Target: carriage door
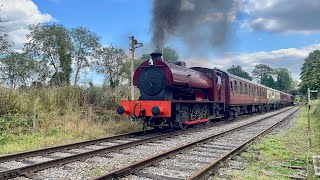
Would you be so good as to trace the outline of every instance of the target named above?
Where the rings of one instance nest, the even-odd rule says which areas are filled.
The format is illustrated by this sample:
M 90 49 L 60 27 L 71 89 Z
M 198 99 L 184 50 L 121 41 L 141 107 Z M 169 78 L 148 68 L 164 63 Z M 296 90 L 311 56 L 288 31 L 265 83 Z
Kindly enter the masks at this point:
M 226 85 L 225 74 L 224 74 L 220 72 L 215 70 L 214 73 L 214 101 L 225 102 L 225 95 Z

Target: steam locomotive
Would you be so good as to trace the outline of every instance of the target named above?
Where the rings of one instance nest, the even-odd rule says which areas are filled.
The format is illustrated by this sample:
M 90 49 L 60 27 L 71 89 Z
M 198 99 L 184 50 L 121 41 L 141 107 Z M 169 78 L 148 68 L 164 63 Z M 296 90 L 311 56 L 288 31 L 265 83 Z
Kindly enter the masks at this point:
M 222 118 L 227 119 L 231 117 L 234 118 L 241 114 L 267 111 L 270 109 L 275 109 L 293 104 L 293 96 L 289 94 L 258 84 L 215 68 L 214 69 L 198 67 L 187 68 L 185 62 L 181 61 L 174 64 L 163 61 L 161 53 L 150 53 L 151 59 L 144 62 L 136 69 L 133 79 L 133 84 L 139 88 L 140 92 L 139 100 L 122 100 L 120 105 L 117 109 L 117 113 L 124 116 L 129 116 L 135 119 L 142 119 L 144 123 L 144 127 L 149 126 L 156 128 L 160 128 L 164 126 L 169 126 L 173 128 L 184 129 L 189 125 L 194 125 L 207 124 L 211 119 Z

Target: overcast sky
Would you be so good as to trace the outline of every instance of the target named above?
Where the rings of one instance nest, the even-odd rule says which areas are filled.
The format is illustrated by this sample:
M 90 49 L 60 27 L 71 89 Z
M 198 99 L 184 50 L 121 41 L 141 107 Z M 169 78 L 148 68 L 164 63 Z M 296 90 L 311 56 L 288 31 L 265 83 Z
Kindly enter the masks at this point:
M 232 32 L 230 36 L 230 41 L 227 48 L 221 49 L 215 49 L 199 53 L 194 53 L 185 46 L 184 42 L 173 37 L 166 43 L 177 50 L 182 60 L 185 60 L 189 66 L 217 67 L 225 70 L 232 65 L 240 65 L 251 74 L 254 64 L 263 63 L 275 68 L 284 67 L 289 69 L 293 78 L 298 80 L 302 64 L 304 60 L 310 52 L 316 49 L 320 49 L 320 0 L 235 0 L 239 7 L 232 20 Z M 128 36 L 133 35 L 140 41 L 144 43 L 144 47 L 138 49 L 138 54 L 151 52 L 151 30 L 150 26 L 152 5 L 150 0 L 139 0 L 135 1 L 129 0 L 53 0 L 0 0 L 0 2 L 3 6 L 1 9 L 1 17 L 6 21 L 3 25 L 7 34 L 15 44 L 14 49 L 21 50 L 26 39 L 25 36 L 28 32 L 28 25 L 40 23 L 58 23 L 70 28 L 82 26 L 88 28 L 102 37 L 102 42 L 105 46 L 111 43 L 121 48 L 128 49 Z M 95 74 L 90 74 L 86 77 L 93 80 L 96 83 L 101 84 L 102 77 Z M 195 45 L 200 47 L 202 43 Z

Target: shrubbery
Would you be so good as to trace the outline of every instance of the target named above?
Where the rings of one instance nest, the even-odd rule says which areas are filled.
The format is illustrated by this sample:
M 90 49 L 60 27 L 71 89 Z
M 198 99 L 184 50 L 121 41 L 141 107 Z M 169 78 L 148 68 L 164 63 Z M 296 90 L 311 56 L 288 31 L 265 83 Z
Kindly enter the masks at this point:
M 316 116 L 316 117 L 320 117 L 320 103 L 318 103 L 312 114 Z
M 141 128 L 131 124 L 128 118 L 117 115 L 115 109 L 121 99 L 127 99 L 129 95 L 129 88 L 124 86 L 113 89 L 94 86 L 87 88 L 67 86 L 65 87 L 50 87 L 34 88 L 19 90 L 14 90 L 0 87 L 0 144 L 13 143 L 18 139 L 31 139 L 25 138 L 18 138 L 29 134 L 29 137 L 34 136 L 33 129 L 33 119 L 36 114 L 39 121 L 37 134 L 44 137 L 56 137 L 55 141 L 60 141 L 49 143 L 49 144 L 62 143 L 60 139 L 71 139 L 71 141 L 78 141 L 82 139 L 90 139 L 103 136 L 116 134 L 131 131 Z M 5 151 L 0 148 L 0 152 Z M 44 143 L 48 145 L 48 142 Z

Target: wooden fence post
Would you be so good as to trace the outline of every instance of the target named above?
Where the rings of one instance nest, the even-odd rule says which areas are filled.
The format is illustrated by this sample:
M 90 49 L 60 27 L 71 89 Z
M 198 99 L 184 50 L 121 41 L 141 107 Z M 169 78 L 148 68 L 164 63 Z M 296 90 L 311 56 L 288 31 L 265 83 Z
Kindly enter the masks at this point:
M 33 133 L 36 133 L 38 130 L 38 116 L 37 112 L 35 112 L 33 118 Z

